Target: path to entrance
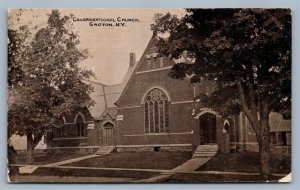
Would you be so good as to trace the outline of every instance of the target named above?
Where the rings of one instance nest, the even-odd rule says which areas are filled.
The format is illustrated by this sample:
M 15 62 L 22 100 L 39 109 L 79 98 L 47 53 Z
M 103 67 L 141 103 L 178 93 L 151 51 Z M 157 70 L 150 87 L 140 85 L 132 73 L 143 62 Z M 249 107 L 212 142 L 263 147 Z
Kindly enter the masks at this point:
M 204 164 L 209 160 L 216 154 L 217 150 L 217 145 L 199 145 L 196 150 L 194 154 L 192 159 L 191 159 L 179 166 L 171 170 L 160 170 L 161 175 L 156 176 L 148 179 L 144 179 L 136 182 L 153 182 L 161 180 L 167 178 L 176 173 L 187 173 L 195 171 L 197 169 Z M 43 165 L 44 166 L 30 165 L 20 167 L 19 172 L 21 173 L 25 173 L 30 174 L 40 167 L 64 167 L 60 165 L 63 165 L 83 160 L 92 158 L 97 157 L 103 155 L 98 155 L 94 154 L 92 155 L 84 156 L 54 163 Z M 122 170 L 121 168 L 115 168 L 117 170 Z M 129 170 L 131 169 L 126 169 L 124 168 L 123 170 Z M 113 168 L 108 168 L 112 171 Z M 209 154 L 207 154 L 208 152 L 209 150 Z M 150 170 L 152 169 L 148 169 L 148 171 Z
M 194 153 L 193 158 L 171 170 L 165 173 L 163 173 L 160 175 L 147 179 L 145 179 L 137 181 L 138 182 L 154 182 L 162 180 L 167 178 L 177 173 L 187 173 L 192 172 L 196 170 L 201 166 L 203 165 L 209 160 L 217 153 L 218 149 L 218 145 L 199 145 Z
M 47 167 L 56 166 L 63 165 L 71 163 L 76 162 L 83 160 L 84 160 L 96 157 L 102 156 L 103 155 L 99 155 L 93 154 L 94 155 L 89 155 L 77 158 L 75 158 L 71 159 L 58 162 L 45 165 Z
M 84 157 L 75 158 L 67 160 L 62 161 L 49 164 L 43 165 L 43 167 L 50 167 L 63 165 L 79 161 L 92 158 L 101 156 L 103 155 L 98 155 L 92 154 L 94 155 L 82 156 Z M 25 173 L 30 174 L 36 170 L 38 168 L 42 166 L 36 165 L 28 165 L 26 166 L 20 167 L 19 172 L 21 173 Z

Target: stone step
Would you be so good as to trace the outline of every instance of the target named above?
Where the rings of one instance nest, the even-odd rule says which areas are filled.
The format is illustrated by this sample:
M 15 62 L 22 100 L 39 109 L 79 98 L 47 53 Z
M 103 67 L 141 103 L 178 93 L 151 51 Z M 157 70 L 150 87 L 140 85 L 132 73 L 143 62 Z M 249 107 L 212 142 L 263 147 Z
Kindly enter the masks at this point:
M 217 153 L 215 152 L 209 152 L 211 153 L 203 152 L 197 152 L 199 153 L 194 153 L 194 155 L 202 155 L 200 154 L 205 155 L 213 155 Z
M 208 149 L 204 148 L 206 149 L 197 149 L 194 151 L 214 151 L 218 150 L 218 148 L 214 148 Z
M 217 148 L 217 145 L 213 146 L 207 146 L 199 145 L 202 147 L 196 147 L 199 148 Z
M 193 155 L 193 157 L 205 157 L 214 156 L 216 154 L 201 154 L 197 155 Z
M 198 152 L 194 152 L 194 154 L 204 153 L 205 155 L 205 153 L 210 154 L 218 152 L 216 151 L 208 151 L 210 152 L 206 151 L 202 151 Z
M 217 148 L 215 149 L 197 149 L 194 151 L 214 151 L 219 150 Z
M 199 145 L 196 149 L 193 155 L 193 158 L 210 158 L 214 156 L 215 156 L 218 151 L 218 145 Z
M 103 155 L 111 153 L 114 149 L 116 147 L 110 146 L 102 146 L 104 147 L 100 147 L 99 150 L 98 150 L 94 153 L 97 155 Z
M 194 154 L 197 153 L 201 152 L 205 153 L 209 153 L 218 152 L 217 150 L 213 151 L 195 151 Z
M 204 148 L 217 147 L 219 145 L 199 145 L 198 148 Z
M 194 154 L 213 154 L 217 152 L 215 151 L 208 151 L 210 152 L 207 151 L 203 152 L 205 151 L 201 151 L 199 152 L 194 152 Z
M 191 158 L 210 158 L 214 156 L 215 155 L 202 155 L 198 156 L 194 156 Z
M 218 149 L 214 150 L 195 150 L 195 152 L 214 152 L 218 150 Z
M 217 144 L 209 145 L 203 144 L 205 145 L 200 145 L 198 146 L 205 147 L 214 147 L 219 146 Z

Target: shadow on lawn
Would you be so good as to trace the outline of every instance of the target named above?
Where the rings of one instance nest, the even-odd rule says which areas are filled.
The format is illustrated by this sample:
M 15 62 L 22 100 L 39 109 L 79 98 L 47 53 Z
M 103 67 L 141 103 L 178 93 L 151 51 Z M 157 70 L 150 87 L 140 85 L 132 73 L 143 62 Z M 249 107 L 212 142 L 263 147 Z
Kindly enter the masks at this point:
M 219 153 L 205 164 L 196 170 L 199 171 L 222 171 L 243 172 L 248 172 L 255 173 L 260 172 L 259 153 L 257 152 L 243 152 L 239 153 Z M 272 154 L 271 157 L 271 173 L 287 174 L 291 172 L 291 157 L 290 155 L 280 154 Z
M 159 182 L 164 183 L 214 183 L 247 183 L 268 182 L 279 182 L 277 181 L 283 177 L 274 176 L 271 176 L 268 180 L 264 179 L 260 176 L 256 175 L 223 175 L 217 174 L 219 175 L 213 174 L 176 174 Z
M 172 169 L 179 165 L 183 164 L 183 163 L 192 158 L 192 152 L 179 152 L 163 151 L 158 152 L 124 152 L 116 154 L 110 154 L 102 156 L 84 160 L 64 165 L 65 166 L 76 166 L 89 167 L 110 168 L 125 168 L 148 169 Z

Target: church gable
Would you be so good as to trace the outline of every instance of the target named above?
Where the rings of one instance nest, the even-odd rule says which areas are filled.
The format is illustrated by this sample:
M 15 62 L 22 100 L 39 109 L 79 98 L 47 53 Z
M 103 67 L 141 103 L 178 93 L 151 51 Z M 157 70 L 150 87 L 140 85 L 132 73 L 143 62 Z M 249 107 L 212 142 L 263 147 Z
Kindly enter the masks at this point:
M 120 97 L 117 102 L 118 107 L 129 106 L 140 106 L 143 102 L 142 98 L 148 90 L 154 87 L 159 87 L 165 90 L 169 94 L 171 95 L 171 101 L 179 102 L 182 101 L 192 101 L 194 97 L 194 88 L 189 80 L 181 80 L 183 81 L 173 79 L 167 75 L 169 74 L 172 65 L 176 63 L 166 57 L 160 57 L 157 51 L 156 43 L 158 43 L 158 39 L 154 36 L 150 41 L 134 70 L 123 91 Z
M 141 62 L 138 66 L 137 72 L 146 71 L 164 68 L 168 67 L 172 67 L 172 66 L 175 62 L 165 57 L 160 56 L 158 53 L 158 46 L 157 48 L 158 41 L 157 37 L 153 37 L 150 42 L 144 53 L 143 57 L 141 57 Z

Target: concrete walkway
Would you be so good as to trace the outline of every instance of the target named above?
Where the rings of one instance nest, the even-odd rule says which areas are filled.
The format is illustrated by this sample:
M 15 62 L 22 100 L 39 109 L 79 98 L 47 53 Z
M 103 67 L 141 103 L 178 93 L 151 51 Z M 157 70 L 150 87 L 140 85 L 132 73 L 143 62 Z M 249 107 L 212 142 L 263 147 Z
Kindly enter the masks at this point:
M 134 179 L 126 178 L 116 178 L 118 180 L 114 180 L 115 178 L 97 178 L 101 181 L 96 181 L 99 182 L 139 182 L 137 183 L 144 182 L 142 183 L 157 182 L 165 179 L 175 174 L 212 174 L 221 175 L 219 174 L 228 175 L 259 175 L 259 173 L 236 172 L 214 171 L 195 171 L 213 157 L 216 153 L 216 150 L 212 151 L 207 154 L 208 151 L 206 147 L 198 147 L 199 151 L 195 151 L 193 158 L 178 166 L 170 170 L 156 169 L 147 169 L 125 168 L 105 168 L 91 167 L 69 166 L 61 166 L 63 165 L 88 159 L 98 157 L 103 155 L 95 155 L 95 154 L 67 160 L 49 164 L 43 165 L 29 165 L 11 164 L 11 166 L 16 166 L 20 167 L 20 173 L 31 173 L 40 167 L 43 168 L 57 168 L 80 169 L 96 170 L 119 171 L 133 171 L 152 172 L 159 173 L 159 175 L 146 179 L 139 180 L 135 181 L 130 181 Z M 284 177 L 287 174 L 273 174 L 271 175 Z M 81 177 L 84 178 L 90 178 L 88 177 Z
M 165 179 L 177 173 L 189 173 L 194 171 L 204 164 L 209 160 L 210 160 L 210 157 L 201 158 L 197 157 L 198 158 L 193 158 L 189 160 L 181 165 L 173 169 L 168 171 L 168 172 L 163 173 L 160 175 L 151 178 L 135 181 L 138 182 L 147 182 L 145 183 L 156 182 Z
M 113 177 L 115 178 L 109 177 L 83 177 L 63 176 L 35 176 L 32 175 L 28 176 L 14 176 L 8 179 L 11 180 L 8 182 L 17 183 L 68 183 L 72 182 L 77 183 L 126 183 L 131 182 L 134 180 L 131 178 L 127 178 Z
M 102 156 L 103 155 L 99 155 L 93 154 L 94 155 L 89 155 L 81 157 L 71 159 L 58 162 L 44 165 L 45 166 L 47 167 L 63 165 L 71 163 L 76 162 L 83 160 L 84 160 L 96 157 Z
M 189 160 L 181 165 L 180 165 L 166 173 L 163 173 L 160 175 L 150 178 L 137 181 L 135 182 L 147 182 L 145 183 L 151 182 L 155 182 L 160 181 L 169 177 L 177 173 L 187 173 L 192 172 L 199 168 L 199 167 L 203 165 L 214 156 L 215 156 L 218 150 L 218 145 L 199 145 L 196 149 L 193 155 L 192 159 Z
M 62 165 L 71 163 L 75 162 L 92 158 L 101 156 L 102 155 L 98 155 L 92 154 L 94 155 L 82 156 L 84 157 L 75 158 L 67 160 L 57 162 L 49 164 L 43 165 L 26 165 L 22 167 L 19 168 L 19 172 L 22 174 L 30 174 L 34 172 L 34 171 L 40 167 L 50 167 Z
M 97 170 L 117 171 L 132 171 L 153 172 L 160 173 L 160 175 L 164 175 L 183 174 L 206 174 L 225 175 L 250 175 L 254 176 L 256 175 L 260 175 L 260 173 L 256 172 L 244 172 L 224 171 L 195 171 L 179 170 L 175 171 L 173 170 L 153 169 L 148 169 L 128 168 L 105 168 L 93 167 L 73 166 L 55 166 L 35 165 L 30 165 L 14 164 L 10 164 L 10 166 L 15 166 L 19 167 L 26 166 L 30 167 L 31 166 L 36 166 L 40 168 L 53 168 L 72 169 L 78 169 Z M 282 177 L 289 175 L 290 174 L 286 174 L 272 173 L 273 176 L 277 176 Z
M 156 172 L 161 173 L 160 175 L 147 179 L 140 180 L 135 182 L 153 182 L 161 180 L 167 178 L 176 173 L 188 173 L 194 171 L 204 164 L 214 156 L 217 150 L 213 150 L 214 154 L 206 155 L 203 156 L 199 155 L 196 157 L 194 157 L 181 165 L 171 170 L 162 170 L 144 169 L 140 169 L 118 168 L 94 168 L 92 169 L 112 170 L 143 171 L 152 172 Z M 103 156 L 94 154 L 93 155 L 83 156 L 84 157 L 75 158 L 58 162 L 44 165 L 41 166 L 31 165 L 20 167 L 19 172 L 22 173 L 32 174 L 37 168 L 42 167 L 47 167 L 72 168 L 83 169 L 87 169 L 87 167 L 80 167 L 60 166 L 67 164 L 96 157 Z M 203 147 L 204 146 L 200 146 L 196 149 Z M 210 147 L 214 147 L 213 146 L 209 146 L 209 149 L 211 149 Z M 207 150 L 204 151 L 207 152 Z

